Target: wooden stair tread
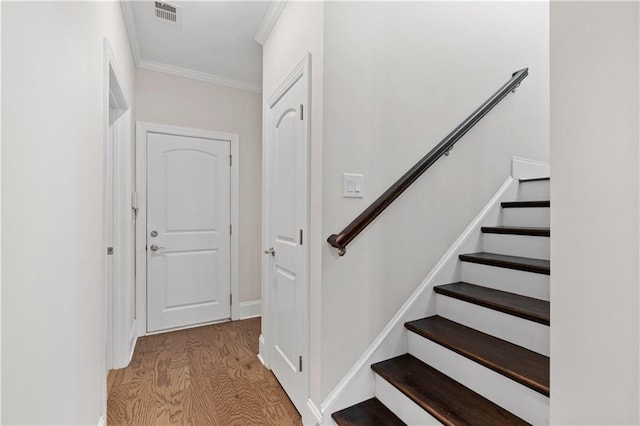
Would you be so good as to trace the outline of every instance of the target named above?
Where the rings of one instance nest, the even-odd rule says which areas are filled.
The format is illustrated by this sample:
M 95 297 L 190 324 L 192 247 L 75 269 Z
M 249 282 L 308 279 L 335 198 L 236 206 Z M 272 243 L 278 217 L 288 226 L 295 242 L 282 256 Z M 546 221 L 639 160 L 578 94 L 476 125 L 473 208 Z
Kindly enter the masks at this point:
M 545 177 L 541 178 L 531 178 L 519 179 L 519 182 L 526 182 L 545 181 L 550 181 L 550 177 Z
M 331 418 L 340 426 L 354 426 L 358 425 L 377 426 L 405 426 L 407 425 L 390 410 L 376 398 L 372 398 L 355 405 L 333 413 Z
M 409 354 L 405 354 L 391 359 L 374 364 L 371 367 L 375 373 L 382 377 L 439 421 L 446 425 L 523 425 L 527 423 L 509 412 Z
M 405 327 L 411 331 L 416 333 L 478 363 L 534 390 L 549 397 L 549 358 L 525 348 L 454 322 L 439 316 L 433 316 L 406 323 Z
M 539 208 L 550 207 L 550 200 L 539 200 L 537 201 L 520 201 L 502 202 L 501 204 L 502 208 Z
M 550 325 L 550 303 L 547 301 L 476 285 L 462 282 L 433 287 L 435 292 L 441 294 L 498 311 L 546 325 Z
M 484 226 L 486 227 L 481 227 L 481 231 L 484 233 L 514 235 L 530 236 L 545 237 L 550 237 L 550 228 L 546 227 L 532 227 L 510 226 L 504 226 L 488 227 Z
M 459 255 L 460 260 L 475 263 L 518 270 L 549 275 L 550 273 L 550 261 L 548 260 L 505 255 L 491 253 L 479 252 L 480 253 L 464 254 Z

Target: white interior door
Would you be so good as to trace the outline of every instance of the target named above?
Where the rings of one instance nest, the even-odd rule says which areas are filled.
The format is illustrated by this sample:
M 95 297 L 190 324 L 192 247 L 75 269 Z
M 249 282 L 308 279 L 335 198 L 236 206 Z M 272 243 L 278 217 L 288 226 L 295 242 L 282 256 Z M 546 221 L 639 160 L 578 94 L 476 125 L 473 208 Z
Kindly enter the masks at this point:
M 268 165 L 266 174 L 268 193 L 268 249 L 266 255 L 270 257 L 268 279 L 270 288 L 269 317 L 271 327 L 269 341 L 271 356 L 270 367 L 295 405 L 301 410 L 307 399 L 307 385 L 304 360 L 308 345 L 308 244 L 305 240 L 308 226 L 308 140 L 307 117 L 304 112 L 308 99 L 308 86 L 306 75 L 298 80 L 269 108 L 267 126 L 267 144 Z
M 147 140 L 147 326 L 148 332 L 195 325 L 230 318 L 230 141 L 224 141 L 155 133 L 148 133 Z

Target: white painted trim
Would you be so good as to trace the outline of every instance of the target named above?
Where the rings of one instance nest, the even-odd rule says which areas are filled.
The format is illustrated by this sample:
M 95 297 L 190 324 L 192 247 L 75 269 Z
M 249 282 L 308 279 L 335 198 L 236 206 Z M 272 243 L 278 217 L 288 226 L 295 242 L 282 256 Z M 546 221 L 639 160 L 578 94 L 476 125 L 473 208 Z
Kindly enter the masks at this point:
M 2 255 L 2 243 L 1 245 L 2 237 L 1 238 L 2 233 L 1 227 L 2 221 L 2 206 L 1 187 L 2 189 L 1 178 L 2 175 L 1 170 L 1 163 L 2 165 L 1 157 L 2 145 L 1 141 L 2 137 L 1 125 L 2 117 L 2 108 L 1 106 L 2 102 L 0 102 L 0 366 L 2 365 L 2 340 L 1 336 L 2 324 L 1 318 L 2 318 L 1 310 L 2 302 L 2 297 L 1 299 L 2 291 L 1 289 L 2 285 L 2 267 L 1 263 Z M 1 67 L 2 59 L 1 51 L 0 53 L 0 100 L 2 99 L 1 92 L 2 80 L 1 75 L 2 65 Z M 0 423 L 2 418 L 2 386 L 0 385 Z M 2 6 L 0 2 L 0 24 L 2 21 L 1 14 Z M 0 384 L 2 383 L 2 373 L 0 367 Z M 1 30 L 0 33 L 0 50 L 2 45 L 1 36 Z
M 230 222 L 232 230 L 230 255 L 231 269 L 231 292 L 232 296 L 231 311 L 231 320 L 239 318 L 240 280 L 239 276 L 240 266 L 240 235 L 242 231 L 240 224 L 240 207 L 239 203 L 240 185 L 240 172 L 239 134 L 227 134 L 230 138 L 232 160 L 230 188 L 231 203 Z
M 240 320 L 258 317 L 262 316 L 262 304 L 261 300 L 256 300 L 254 301 L 240 302 L 238 308 L 238 319 Z
M 100 416 L 99 420 L 98 421 L 97 426 L 106 426 L 105 416 L 104 418 L 104 416 Z
M 469 225 L 450 247 L 411 296 L 389 322 L 369 347 L 337 385 L 328 395 L 322 403 L 321 408 L 324 424 L 328 424 L 331 413 L 371 397 L 374 393 L 374 385 L 373 374 L 370 369 L 371 364 L 406 353 L 408 349 L 407 335 L 404 326 L 405 322 L 436 314 L 435 298 L 431 290 L 433 286 L 457 281 L 460 277 L 460 272 L 458 254 L 464 251 L 479 251 L 482 242 L 480 230 L 481 226 L 496 226 L 500 221 L 500 202 L 514 200 L 517 193 L 517 181 L 510 176 Z
M 167 74 L 181 77 L 205 82 L 257 93 L 262 93 L 262 88 L 260 84 L 242 81 L 204 72 L 158 62 L 144 59 L 141 59 L 137 65 L 139 68 Z
M 135 317 L 130 331 L 129 342 L 129 346 L 130 350 L 126 365 L 129 365 L 133 358 L 133 356 L 137 342 L 138 338 L 138 331 L 137 320 Z
M 512 177 L 515 179 L 522 179 L 545 178 L 550 177 L 550 167 L 549 163 L 517 157 L 513 156 L 512 159 Z
M 320 410 L 310 398 L 307 401 L 307 406 L 309 413 L 313 418 L 314 422 L 314 424 L 320 424 L 322 420 L 322 414 Z
M 120 3 L 123 16 L 125 24 L 127 30 L 128 38 L 133 58 L 136 65 L 140 62 L 140 54 L 139 41 L 137 32 L 137 28 L 135 22 L 135 13 L 133 9 L 133 2 L 131 1 L 121 0 Z
M 150 334 L 147 330 L 147 313 L 146 309 L 147 277 L 146 265 L 147 257 L 144 248 L 146 244 L 146 224 L 147 212 L 146 208 L 147 144 L 147 133 L 154 133 L 229 141 L 233 162 L 231 168 L 231 205 L 230 220 L 232 228 L 230 257 L 232 302 L 231 307 L 231 319 L 239 319 L 239 235 L 241 231 L 239 223 L 239 166 L 240 162 L 239 147 L 239 135 L 235 133 L 224 132 L 182 127 L 138 121 L 136 125 L 136 166 L 135 170 L 136 182 L 135 186 L 138 197 L 138 208 L 135 239 L 136 243 L 136 303 L 138 323 L 138 335 L 142 336 Z M 197 324 L 196 326 L 201 326 L 206 324 Z
M 262 333 L 259 337 L 259 350 L 257 356 L 261 363 L 267 368 L 269 368 L 266 364 L 264 359 L 262 355 L 260 355 L 265 353 L 265 348 L 264 350 L 265 345 L 265 341 L 263 336 Z
M 273 1 L 264 17 L 262 22 L 257 32 L 256 31 L 255 39 L 259 44 L 263 45 L 269 36 L 276 23 L 285 7 L 287 3 L 287 0 L 280 1 Z
M 124 221 L 122 209 L 118 209 L 118 200 L 123 195 L 120 191 L 123 181 L 118 172 L 122 166 L 118 146 L 123 145 L 131 146 L 131 112 L 128 91 L 109 40 L 105 37 L 103 41 L 103 174 L 102 182 L 103 194 L 102 243 L 100 247 L 102 262 L 102 313 L 101 317 L 102 333 L 104 377 L 101 393 L 101 417 L 106 420 L 107 408 L 107 379 L 108 369 L 120 361 L 120 357 L 126 357 L 126 342 L 130 341 L 129 336 L 124 336 L 119 321 L 122 304 L 118 303 L 121 287 L 127 283 L 119 277 L 123 266 L 126 262 L 121 253 L 127 253 L 121 248 L 126 246 L 127 242 L 119 240 L 118 235 Z M 108 244 L 107 225 L 109 216 L 113 216 L 112 225 L 114 254 L 112 261 L 113 288 L 109 288 L 107 268 L 108 264 L 106 250 Z M 110 133 L 110 101 L 115 103 L 120 113 L 114 123 L 114 127 Z M 108 184 L 113 186 L 113 202 L 107 200 Z M 108 171 L 110 167 L 113 173 L 111 183 L 107 184 Z M 111 153 L 108 152 L 111 136 L 113 132 L 113 144 Z M 115 83 L 111 85 L 112 78 Z
M 310 69 L 310 54 L 306 54 L 278 86 L 268 98 L 267 103 L 268 108 L 272 108 L 289 89 L 306 73 L 308 74 L 308 69 Z

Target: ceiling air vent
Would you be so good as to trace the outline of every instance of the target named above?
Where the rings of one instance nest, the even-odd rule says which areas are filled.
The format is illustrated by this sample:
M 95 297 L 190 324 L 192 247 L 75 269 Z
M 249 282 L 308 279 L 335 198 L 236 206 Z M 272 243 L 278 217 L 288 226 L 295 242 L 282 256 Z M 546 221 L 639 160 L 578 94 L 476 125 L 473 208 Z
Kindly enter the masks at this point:
M 179 23 L 178 18 L 178 10 L 177 6 L 171 4 L 166 2 L 161 2 L 155 1 L 155 16 L 157 20 L 163 22 L 168 23 L 175 24 Z

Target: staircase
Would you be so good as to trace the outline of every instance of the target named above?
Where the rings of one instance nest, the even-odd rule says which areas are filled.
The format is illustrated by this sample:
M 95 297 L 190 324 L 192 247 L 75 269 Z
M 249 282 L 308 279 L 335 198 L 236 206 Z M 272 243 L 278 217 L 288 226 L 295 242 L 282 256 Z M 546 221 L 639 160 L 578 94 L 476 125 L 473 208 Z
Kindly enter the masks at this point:
M 479 425 L 549 424 L 549 324 L 550 225 L 549 178 L 521 180 L 518 186 L 518 201 L 502 202 L 502 226 L 481 228 L 483 252 L 459 254 L 462 281 L 435 287 L 437 315 L 405 323 L 408 335 L 409 353 L 371 365 L 375 378 L 375 397 L 331 414 L 337 425 L 424 425 L 428 424 Z

